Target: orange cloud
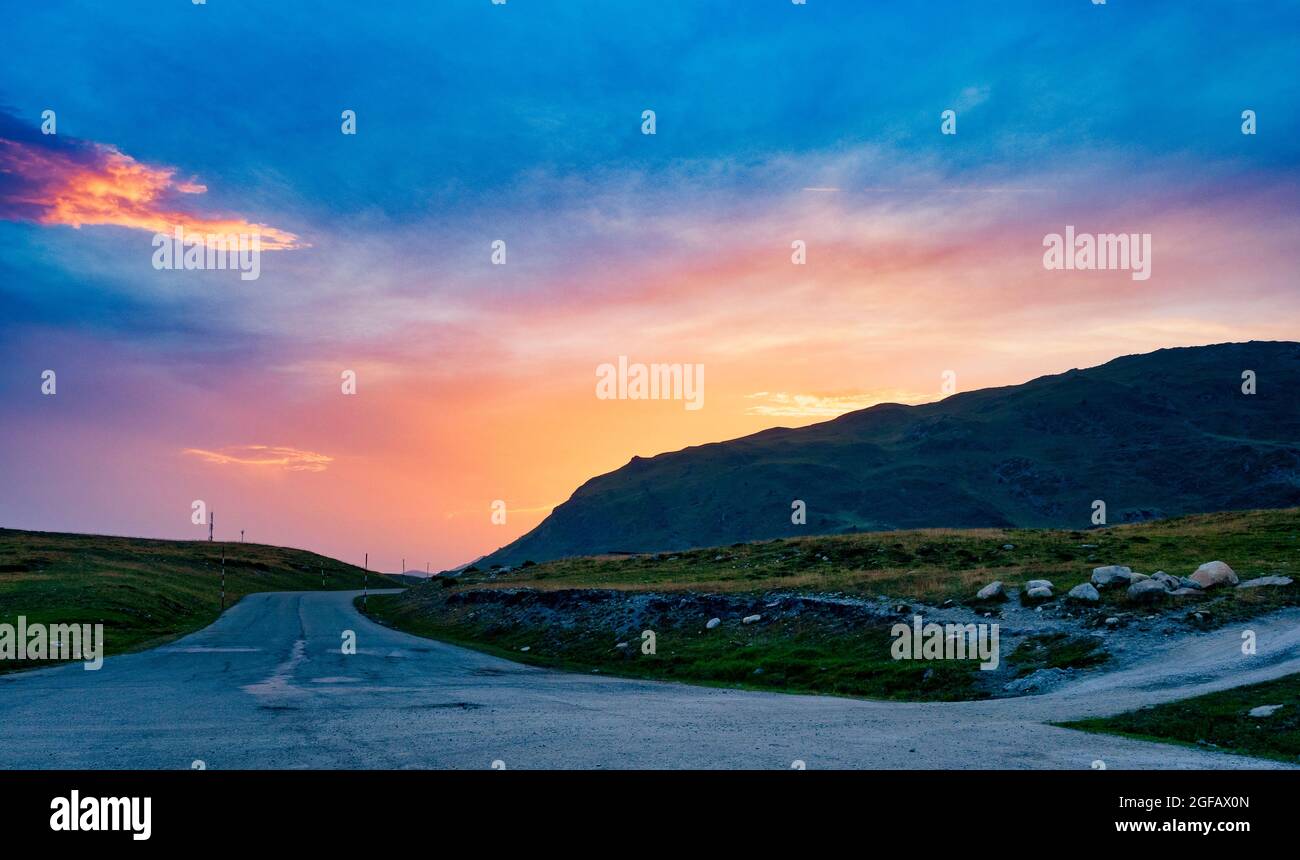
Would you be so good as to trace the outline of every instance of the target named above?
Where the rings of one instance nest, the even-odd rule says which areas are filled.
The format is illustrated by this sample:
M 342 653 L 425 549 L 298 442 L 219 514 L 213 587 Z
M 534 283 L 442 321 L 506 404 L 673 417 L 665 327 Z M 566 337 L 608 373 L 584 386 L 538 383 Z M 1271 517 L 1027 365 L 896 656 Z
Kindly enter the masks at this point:
M 186 212 L 177 206 L 176 197 L 204 194 L 208 188 L 194 179 L 177 180 L 175 168 L 146 165 L 108 145 L 36 134 L 20 126 L 13 118 L 0 114 L 0 218 L 30 221 L 45 225 L 109 225 L 169 234 L 179 225 L 188 233 L 233 234 L 260 234 L 261 250 L 282 250 L 306 247 L 294 233 L 234 216 L 212 216 Z
M 282 446 L 246 445 L 242 446 L 228 446 L 216 451 L 192 448 L 182 450 L 183 454 L 197 456 L 209 463 L 221 465 L 235 465 L 278 468 L 288 471 L 299 471 L 322 472 L 334 461 L 332 457 L 319 453 Z

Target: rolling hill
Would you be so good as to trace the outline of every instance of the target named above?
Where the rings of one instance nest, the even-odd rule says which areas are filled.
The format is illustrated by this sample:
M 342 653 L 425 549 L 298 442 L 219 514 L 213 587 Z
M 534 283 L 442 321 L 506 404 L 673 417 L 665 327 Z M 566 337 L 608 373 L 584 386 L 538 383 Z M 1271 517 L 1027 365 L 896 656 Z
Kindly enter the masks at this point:
M 532 531 L 476 563 L 481 567 L 613 552 L 661 552 L 777 537 L 932 527 L 1088 527 L 1095 499 L 1105 501 L 1108 524 L 1143 521 L 1190 513 L 1300 506 L 1300 342 L 1251 342 L 1171 349 L 1118 358 L 1100 366 L 1037 378 L 1024 384 L 960 393 L 926 405 L 882 404 L 800 429 L 774 428 L 750 436 L 633 460 L 619 469 L 587 481 Z M 807 503 L 807 525 L 791 523 L 793 501 Z M 1256 393 L 1243 394 L 1243 372 L 1255 372 Z
M 105 648 L 109 655 L 147 647 L 202 628 L 216 619 L 221 609 L 222 553 L 225 557 L 225 607 L 233 605 L 244 594 L 267 591 L 361 589 L 367 580 L 370 588 L 391 588 L 400 584 L 390 578 L 304 550 L 248 543 L 167 540 L 0 529 L 0 623 L 15 624 L 20 615 L 35 624 L 105 624 Z M 0 660 L 0 673 L 50 664 Z

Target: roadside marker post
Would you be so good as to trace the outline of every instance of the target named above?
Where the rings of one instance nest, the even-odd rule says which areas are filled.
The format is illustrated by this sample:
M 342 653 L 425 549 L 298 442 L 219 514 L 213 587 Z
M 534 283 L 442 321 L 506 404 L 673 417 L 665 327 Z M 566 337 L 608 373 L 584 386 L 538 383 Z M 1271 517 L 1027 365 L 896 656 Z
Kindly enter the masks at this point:
M 365 571 L 363 581 L 363 607 L 368 607 L 368 552 L 365 555 Z
M 225 585 L 225 562 L 224 547 L 222 548 L 221 563 L 221 610 L 224 611 L 226 586 Z

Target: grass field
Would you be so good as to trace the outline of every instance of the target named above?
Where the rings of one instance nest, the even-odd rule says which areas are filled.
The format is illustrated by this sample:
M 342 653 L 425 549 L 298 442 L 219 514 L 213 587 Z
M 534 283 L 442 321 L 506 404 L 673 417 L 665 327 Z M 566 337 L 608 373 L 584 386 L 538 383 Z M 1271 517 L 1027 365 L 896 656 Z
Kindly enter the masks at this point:
M 702 623 L 678 625 L 656 621 L 656 654 L 642 654 L 642 639 L 635 633 L 626 635 L 627 648 L 618 650 L 609 625 L 580 621 L 559 626 L 501 623 L 469 607 L 447 607 L 438 591 L 428 590 L 424 600 L 406 601 L 399 594 L 371 597 L 365 613 L 387 626 L 525 663 L 576 672 L 602 672 L 619 676 L 679 681 L 714 686 L 906 700 L 963 700 L 987 697 L 980 687 L 976 663 L 965 661 L 912 662 L 892 660 L 887 626 L 847 630 L 807 620 L 801 623 L 748 627 L 732 622 L 713 631 L 702 630 Z
M 991 695 L 1008 678 L 978 673 L 973 662 L 896 662 L 889 656 L 889 622 L 838 621 L 834 617 L 797 615 L 742 627 L 732 611 L 717 631 L 703 630 L 706 606 L 646 613 L 629 603 L 638 593 L 691 600 L 703 594 L 762 599 L 773 594 L 836 594 L 938 606 L 947 601 L 1000 614 L 998 607 L 978 607 L 973 595 L 995 578 L 1014 588 L 1035 577 L 1053 580 L 1059 594 L 1089 579 L 1093 567 L 1120 563 L 1147 574 L 1160 570 L 1187 576 L 1204 561 L 1226 560 L 1242 578 L 1292 573 L 1300 562 L 1300 509 L 1212 514 L 1093 530 L 927 530 L 768 541 L 666 554 L 580 558 L 524 566 L 511 571 L 470 569 L 455 579 L 441 578 L 371 604 L 370 614 L 390 626 L 527 662 L 566 669 L 764 689 L 903 699 L 968 699 Z M 1221 589 L 1135 611 L 1122 589 L 1104 592 L 1101 606 L 1080 611 L 1090 619 L 1084 636 L 1069 632 L 1039 634 L 1017 644 L 1004 641 L 1005 669 L 1013 678 L 1051 667 L 1085 669 L 1106 664 L 1109 656 L 1093 633 L 1108 614 L 1139 616 L 1168 612 L 1198 630 L 1300 603 L 1300 585 L 1275 588 Z M 612 590 L 623 596 L 611 610 L 576 599 L 557 609 L 527 597 L 538 592 L 562 595 L 580 589 Z M 637 638 L 643 625 L 656 629 L 658 653 L 642 656 Z M 495 603 L 473 593 L 510 589 Z
M 761 592 L 776 590 L 873 596 L 879 594 L 937 604 L 949 599 L 968 603 L 980 587 L 995 579 L 1017 588 L 1030 579 L 1050 579 L 1060 592 L 1088 580 L 1093 567 L 1118 563 L 1147 574 L 1160 570 L 1186 577 L 1205 561 L 1224 560 L 1244 579 L 1262 575 L 1300 573 L 1300 508 L 1220 513 L 1082 531 L 1038 529 L 921 530 L 775 540 L 657 555 L 602 556 L 561 560 L 518 568 L 508 573 L 471 570 L 460 578 L 465 586 L 549 589 L 597 588 L 654 591 Z M 1264 589 L 1228 592 L 1201 602 L 1225 620 L 1300 601 L 1299 589 Z M 1123 590 L 1104 593 L 1105 602 L 1122 602 Z
M 257 544 L 155 540 L 89 535 L 32 532 L 0 529 L 0 623 L 15 624 L 21 614 L 31 623 L 58 624 L 103 623 L 106 654 L 112 655 L 157 644 L 207 626 L 218 617 L 221 604 L 221 557 L 225 553 L 226 607 L 251 592 L 320 589 L 324 572 L 324 589 L 360 589 L 364 578 L 363 569 L 305 551 Z M 0 661 L 0 673 L 49 665 L 47 661 Z M 390 587 L 394 584 L 372 572 L 369 577 L 371 587 Z
M 1198 746 L 1212 746 L 1222 750 L 1275 759 L 1295 764 L 1300 762 L 1300 675 L 1291 675 L 1275 680 L 1142 709 L 1112 717 L 1062 723 L 1064 727 Z M 1260 706 L 1283 705 L 1269 717 L 1251 717 L 1248 712 Z

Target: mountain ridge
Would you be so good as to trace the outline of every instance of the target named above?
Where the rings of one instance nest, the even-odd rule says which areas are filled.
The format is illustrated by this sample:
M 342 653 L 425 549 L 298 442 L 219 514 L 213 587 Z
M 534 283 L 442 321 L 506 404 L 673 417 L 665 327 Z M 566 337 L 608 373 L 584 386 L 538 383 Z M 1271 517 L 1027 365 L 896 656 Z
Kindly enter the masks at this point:
M 801 428 L 774 427 L 741 437 L 633 459 L 622 467 L 586 480 L 536 528 L 476 562 L 479 567 L 612 552 L 663 552 L 767 538 L 928 527 L 1089 527 L 1094 499 L 1105 501 L 1109 523 L 1130 522 L 1196 512 L 1300 505 L 1300 342 L 1253 341 L 1173 348 L 1121 356 L 1098 366 L 1037 377 L 1023 383 L 958 393 L 929 404 L 882 403 Z M 796 499 L 807 503 L 807 525 L 791 523 L 791 506 Z M 1242 393 L 1245 370 L 1256 372 L 1256 394 Z

